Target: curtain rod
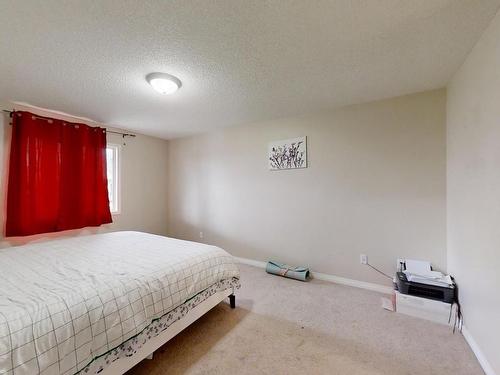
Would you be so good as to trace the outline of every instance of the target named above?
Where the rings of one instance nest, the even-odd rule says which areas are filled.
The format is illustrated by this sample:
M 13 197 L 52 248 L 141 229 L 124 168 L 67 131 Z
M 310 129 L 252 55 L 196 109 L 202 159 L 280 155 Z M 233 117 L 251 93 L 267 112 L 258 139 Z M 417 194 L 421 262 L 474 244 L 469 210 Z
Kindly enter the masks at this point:
M 136 135 L 135 134 L 119 132 L 115 131 L 109 130 L 105 127 L 104 128 L 106 129 L 106 133 L 109 133 L 121 135 L 123 138 L 128 137 L 136 137 Z M 14 111 L 4 109 L 3 112 L 8 113 L 11 117 L 14 112 Z M 42 119 L 48 119 L 48 118 L 41 116 L 35 115 L 37 118 Z

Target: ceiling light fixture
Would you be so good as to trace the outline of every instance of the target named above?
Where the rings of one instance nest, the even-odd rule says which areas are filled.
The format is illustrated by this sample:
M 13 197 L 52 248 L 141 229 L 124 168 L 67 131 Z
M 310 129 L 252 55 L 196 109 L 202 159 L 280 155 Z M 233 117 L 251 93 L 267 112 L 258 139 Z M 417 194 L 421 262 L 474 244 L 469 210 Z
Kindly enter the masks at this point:
M 172 75 L 165 73 L 151 73 L 146 76 L 147 82 L 158 92 L 162 94 L 166 94 L 167 95 L 172 94 L 178 90 L 182 85 L 181 81 L 176 77 Z

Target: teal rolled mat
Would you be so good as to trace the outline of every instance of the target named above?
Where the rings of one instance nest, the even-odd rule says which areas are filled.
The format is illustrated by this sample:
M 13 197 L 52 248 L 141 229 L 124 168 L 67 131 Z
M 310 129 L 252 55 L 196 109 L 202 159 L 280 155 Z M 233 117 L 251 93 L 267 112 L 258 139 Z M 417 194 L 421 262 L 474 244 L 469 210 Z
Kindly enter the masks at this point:
M 309 269 L 305 267 L 293 267 L 286 264 L 279 263 L 271 261 L 269 261 L 266 266 L 266 272 L 277 275 L 294 279 L 302 281 L 307 281 L 310 275 Z

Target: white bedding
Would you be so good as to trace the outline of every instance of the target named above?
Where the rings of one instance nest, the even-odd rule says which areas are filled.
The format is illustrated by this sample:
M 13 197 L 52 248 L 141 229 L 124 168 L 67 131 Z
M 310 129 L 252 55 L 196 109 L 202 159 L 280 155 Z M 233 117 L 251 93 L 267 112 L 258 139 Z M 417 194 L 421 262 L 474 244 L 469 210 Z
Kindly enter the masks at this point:
M 109 351 L 140 332 L 155 319 L 160 317 L 218 281 L 239 277 L 239 271 L 232 257 L 225 251 L 217 247 L 137 232 L 115 232 L 103 234 L 72 238 L 10 248 L 0 251 L 0 374 L 74 374 L 83 368 L 95 358 Z

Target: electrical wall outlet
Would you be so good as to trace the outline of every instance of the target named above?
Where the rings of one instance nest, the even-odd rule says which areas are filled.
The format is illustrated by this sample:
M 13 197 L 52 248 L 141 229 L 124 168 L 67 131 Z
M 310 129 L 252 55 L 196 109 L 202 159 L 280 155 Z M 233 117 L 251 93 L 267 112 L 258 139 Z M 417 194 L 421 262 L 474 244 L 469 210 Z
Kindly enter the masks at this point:
M 365 265 L 368 264 L 368 256 L 364 254 L 360 254 L 360 263 Z
M 405 259 L 399 258 L 398 257 L 396 267 L 396 271 L 399 272 L 403 271 L 402 268 L 402 263 L 406 262 L 405 261 Z
M 199 234 L 199 238 L 202 239 L 204 238 L 204 234 L 203 231 L 200 231 Z

